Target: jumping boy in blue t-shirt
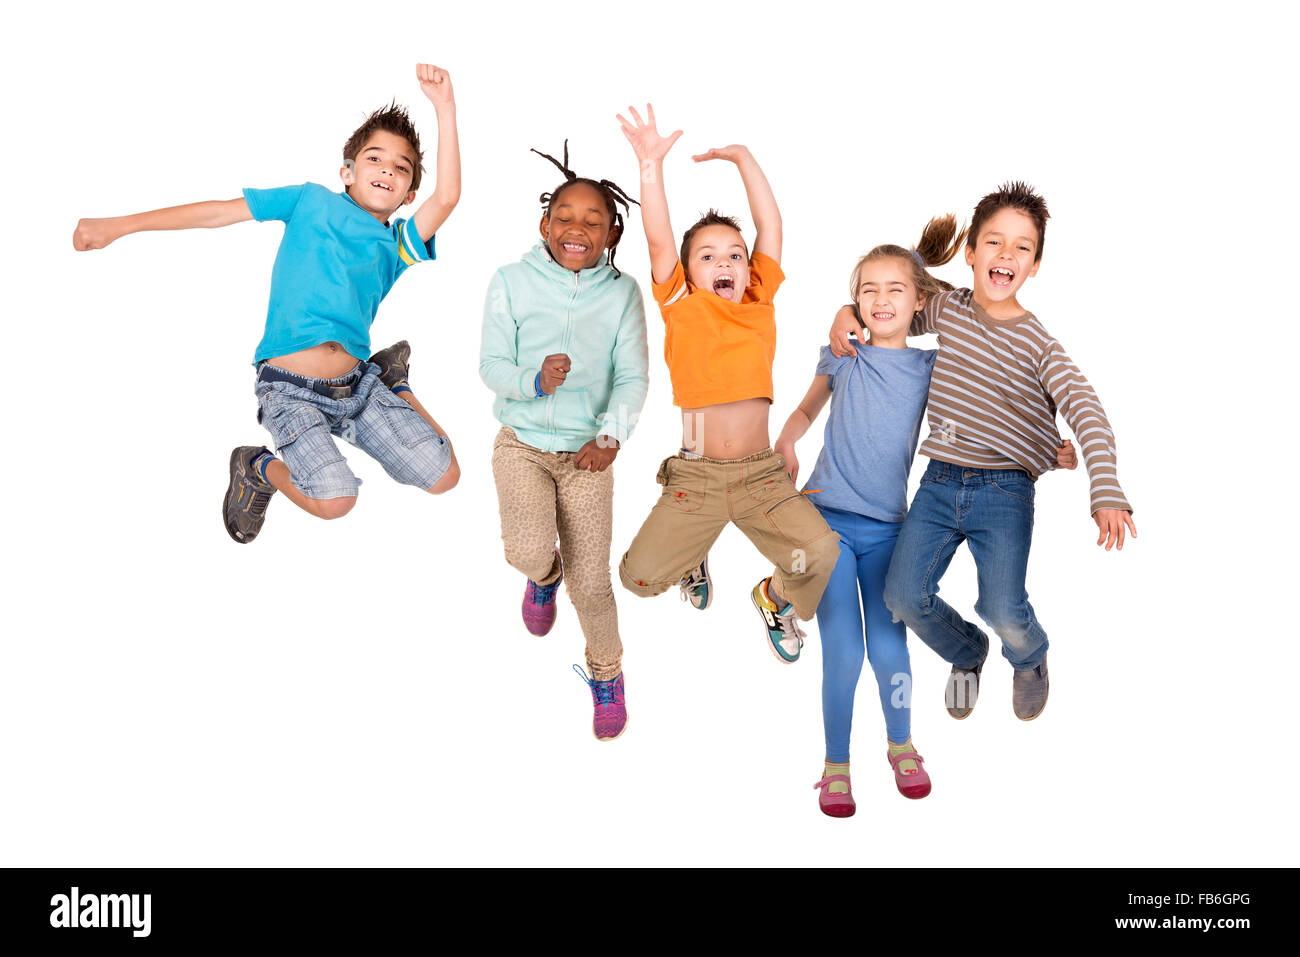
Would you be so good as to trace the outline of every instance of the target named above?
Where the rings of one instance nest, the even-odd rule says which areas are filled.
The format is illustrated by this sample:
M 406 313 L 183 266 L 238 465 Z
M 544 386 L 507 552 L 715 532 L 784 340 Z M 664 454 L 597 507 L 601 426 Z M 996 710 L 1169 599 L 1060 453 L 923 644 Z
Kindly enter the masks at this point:
M 360 480 L 350 470 L 331 437 L 339 435 L 377 459 L 395 480 L 438 494 L 454 487 L 460 474 L 449 439 L 407 387 L 404 342 L 369 359 L 369 329 L 382 299 L 407 266 L 434 258 L 434 235 L 460 199 L 460 166 L 453 90 L 447 71 L 423 63 L 416 68 L 422 90 L 434 106 L 438 124 L 436 189 L 409 220 L 390 218 L 401 207 L 414 201 L 423 170 L 419 138 L 404 108 L 394 106 L 374 112 L 344 145 L 341 194 L 312 183 L 269 190 L 245 189 L 240 199 L 198 203 L 108 219 L 82 219 L 72 239 L 77 250 L 100 249 L 124 235 L 139 231 L 224 226 L 250 220 L 283 220 L 286 229 L 275 261 L 265 333 L 255 353 L 260 422 L 271 432 L 283 461 L 263 447 L 238 447 L 230 455 L 230 482 L 223 507 L 226 529 L 235 541 L 246 544 L 258 535 L 271 494 L 278 490 L 309 513 L 326 519 L 344 516 L 355 503 Z

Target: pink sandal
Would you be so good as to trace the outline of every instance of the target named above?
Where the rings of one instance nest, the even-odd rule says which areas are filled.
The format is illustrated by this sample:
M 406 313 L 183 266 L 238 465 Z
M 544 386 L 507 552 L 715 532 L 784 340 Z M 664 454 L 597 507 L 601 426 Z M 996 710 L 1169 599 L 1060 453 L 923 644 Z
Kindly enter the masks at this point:
M 898 791 L 905 797 L 911 799 L 925 798 L 931 791 L 931 781 L 923 766 L 924 759 L 913 750 L 895 755 L 887 752 L 887 757 L 894 772 Z M 915 770 L 905 771 L 899 769 L 899 763 L 910 760 L 918 764 Z
M 839 818 L 853 816 L 856 810 L 856 804 L 852 796 L 849 776 L 837 774 L 824 777 L 813 786 L 822 790 L 819 799 L 819 809 L 826 815 Z M 849 791 L 845 793 L 832 793 L 829 789 L 832 783 L 842 783 L 849 787 Z

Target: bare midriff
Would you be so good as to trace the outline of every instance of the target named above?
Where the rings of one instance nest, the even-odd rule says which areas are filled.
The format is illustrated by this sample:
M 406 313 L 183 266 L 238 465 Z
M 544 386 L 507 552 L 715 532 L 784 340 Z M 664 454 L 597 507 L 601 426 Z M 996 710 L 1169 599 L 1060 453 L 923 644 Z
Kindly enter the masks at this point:
M 331 341 L 296 352 L 267 359 L 269 364 L 280 369 L 310 378 L 332 379 L 344 376 L 357 365 L 358 359 L 348 353 L 340 343 Z
M 743 458 L 765 450 L 770 447 L 769 426 L 770 401 L 765 398 L 752 398 L 691 409 L 682 409 L 683 448 L 709 458 L 724 460 Z

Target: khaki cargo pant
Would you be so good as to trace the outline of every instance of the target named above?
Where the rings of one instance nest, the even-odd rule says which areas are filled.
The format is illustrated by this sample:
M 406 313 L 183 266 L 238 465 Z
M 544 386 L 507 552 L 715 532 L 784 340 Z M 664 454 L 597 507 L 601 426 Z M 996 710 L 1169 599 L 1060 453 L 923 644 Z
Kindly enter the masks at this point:
M 562 571 L 553 558 L 557 540 L 563 565 L 564 587 L 575 608 L 586 642 L 586 662 L 596 681 L 612 680 L 620 673 L 622 650 L 609 568 L 612 529 L 613 467 L 597 473 L 573 467 L 574 452 L 547 453 L 519 441 L 512 429 L 504 427 L 495 440 L 492 461 L 498 496 L 505 557 L 509 564 L 538 584 L 552 584 Z
M 839 556 L 839 540 L 813 505 L 797 491 L 785 471 L 783 460 L 768 450 L 743 459 L 724 461 L 680 454 L 663 461 L 656 479 L 665 489 L 620 563 L 619 572 L 623 585 L 640 596 L 654 596 L 677 584 L 682 576 L 701 563 L 724 527 L 732 521 L 775 566 L 772 583 L 777 592 L 791 602 L 799 619 L 812 618 Z

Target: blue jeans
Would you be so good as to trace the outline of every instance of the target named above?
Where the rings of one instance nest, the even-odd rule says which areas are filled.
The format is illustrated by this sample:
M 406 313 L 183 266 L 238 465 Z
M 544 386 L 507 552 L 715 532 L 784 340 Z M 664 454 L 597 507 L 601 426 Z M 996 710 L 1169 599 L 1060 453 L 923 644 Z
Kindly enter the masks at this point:
M 946 661 L 963 668 L 973 668 L 988 656 L 989 638 L 937 596 L 938 584 L 960 543 L 967 542 L 976 566 L 978 579 L 977 613 L 1001 639 L 1003 654 L 1016 670 L 1031 670 L 1041 663 L 1048 649 L 1047 637 L 1035 616 L 1025 588 L 1026 570 L 1032 535 L 1035 491 L 1033 481 L 1023 471 L 975 469 L 933 460 L 925 472 L 902 527 L 885 586 L 885 601 L 891 612 Z
M 376 459 L 396 482 L 427 490 L 435 484 L 450 466 L 450 444 L 404 400 L 394 394 L 380 381 L 378 366 L 360 362 L 352 372 L 332 380 L 299 377 L 307 386 L 281 381 L 256 383 L 255 391 L 259 404 L 258 420 L 268 429 L 297 489 L 311 499 L 356 497 L 361 480 L 349 468 L 332 437 L 341 437 Z M 351 386 L 352 394 L 344 399 L 323 396 L 309 388 L 311 383 Z
M 839 763 L 848 761 L 855 692 L 865 659 L 869 660 L 875 677 L 889 741 L 902 744 L 910 738 L 910 709 L 911 673 L 904 626 L 892 618 L 884 602 L 885 578 L 902 524 L 885 522 L 842 510 L 819 508 L 828 525 L 840 536 L 840 554 L 816 612 L 822 646 L 823 666 L 822 695 L 827 760 Z

